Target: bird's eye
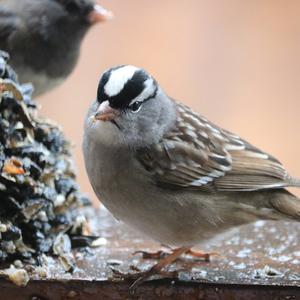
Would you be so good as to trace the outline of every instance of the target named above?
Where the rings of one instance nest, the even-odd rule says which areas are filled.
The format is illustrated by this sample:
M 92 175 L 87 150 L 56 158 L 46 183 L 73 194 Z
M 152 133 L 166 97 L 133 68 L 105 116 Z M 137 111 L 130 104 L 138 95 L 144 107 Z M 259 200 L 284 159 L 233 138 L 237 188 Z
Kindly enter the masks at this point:
M 142 104 L 142 102 L 134 102 L 133 104 L 129 106 L 129 108 L 133 113 L 137 113 L 141 108 Z
M 70 1 L 66 3 L 66 7 L 67 11 L 71 12 L 69 13 L 74 13 L 79 11 L 80 7 L 79 7 L 78 3 L 77 3 L 74 1 Z

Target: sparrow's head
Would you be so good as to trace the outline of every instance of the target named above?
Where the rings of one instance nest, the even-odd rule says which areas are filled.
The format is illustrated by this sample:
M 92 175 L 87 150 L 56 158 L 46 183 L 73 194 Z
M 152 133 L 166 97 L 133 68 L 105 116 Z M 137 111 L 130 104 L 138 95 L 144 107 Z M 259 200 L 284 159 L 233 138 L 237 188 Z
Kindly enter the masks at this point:
M 154 78 L 143 69 L 129 65 L 122 65 L 107 70 L 102 76 L 98 86 L 97 99 L 90 109 L 87 120 L 86 125 L 87 130 L 91 129 L 91 134 L 96 136 L 103 143 L 129 146 L 135 148 L 152 144 L 158 142 L 164 133 L 172 124 L 175 118 L 174 106 L 172 101 L 165 95 Z
M 51 0 L 56 2 L 61 5 L 66 14 L 71 21 L 85 23 L 86 25 L 90 25 L 110 19 L 112 17 L 112 13 L 99 5 L 92 0 Z

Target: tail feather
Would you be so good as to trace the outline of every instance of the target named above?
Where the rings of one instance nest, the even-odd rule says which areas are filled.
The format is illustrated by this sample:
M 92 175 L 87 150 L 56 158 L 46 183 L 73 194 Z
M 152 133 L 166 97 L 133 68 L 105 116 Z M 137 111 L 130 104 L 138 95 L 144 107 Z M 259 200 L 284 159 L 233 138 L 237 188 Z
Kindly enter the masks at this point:
M 300 187 L 300 179 L 293 177 L 289 176 L 286 180 L 287 185 L 293 187 Z
M 270 200 L 270 203 L 275 210 L 282 214 L 286 217 L 290 219 L 294 219 L 295 220 L 300 221 L 300 199 L 296 197 L 296 196 L 285 190 L 283 190 L 282 193 L 277 194 L 273 196 Z M 298 180 L 298 184 L 300 187 L 300 183 Z

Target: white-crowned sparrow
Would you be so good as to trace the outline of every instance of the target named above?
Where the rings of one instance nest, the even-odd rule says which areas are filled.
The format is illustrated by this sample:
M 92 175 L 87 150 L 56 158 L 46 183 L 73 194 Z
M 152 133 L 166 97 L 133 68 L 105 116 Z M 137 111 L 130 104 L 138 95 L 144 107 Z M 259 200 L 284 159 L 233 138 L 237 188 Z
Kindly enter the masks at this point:
M 85 123 L 83 147 L 86 169 L 92 186 L 97 196 L 116 218 L 121 220 L 154 239 L 166 245 L 180 247 L 171 256 L 154 267 L 151 271 L 160 269 L 193 246 L 231 228 L 259 220 L 300 220 L 300 200 L 283 188 L 290 186 L 300 186 L 300 182 L 290 176 L 277 159 L 253 146 L 236 135 L 217 126 L 184 105 L 173 100 L 164 93 L 154 78 L 144 70 L 130 65 L 114 67 L 104 73 L 99 83 L 97 99 L 90 107 Z
M 10 63 L 18 73 L 20 82 L 33 82 L 35 89 L 35 95 L 41 94 L 51 89 L 61 83 L 72 71 L 78 59 L 81 41 L 92 24 L 103 21 L 111 17 L 111 13 L 95 3 L 93 0 L 0 0 L 0 49 L 7 51 L 10 55 Z

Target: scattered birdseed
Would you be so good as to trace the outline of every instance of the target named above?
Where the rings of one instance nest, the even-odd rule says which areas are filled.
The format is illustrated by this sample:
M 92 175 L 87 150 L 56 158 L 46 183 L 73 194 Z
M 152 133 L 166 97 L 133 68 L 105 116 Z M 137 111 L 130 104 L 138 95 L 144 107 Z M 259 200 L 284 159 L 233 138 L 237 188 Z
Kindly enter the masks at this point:
M 29 281 L 29 276 L 26 270 L 24 269 L 16 269 L 12 264 L 9 268 L 2 271 L 0 271 L 0 275 L 7 277 L 7 278 L 18 286 L 26 286 Z
M 275 269 L 270 267 L 271 266 L 266 265 L 263 269 L 260 269 L 256 270 L 255 275 L 254 273 L 254 278 L 258 279 L 260 278 L 265 279 L 263 278 L 278 277 L 282 277 L 284 274 L 281 272 Z

